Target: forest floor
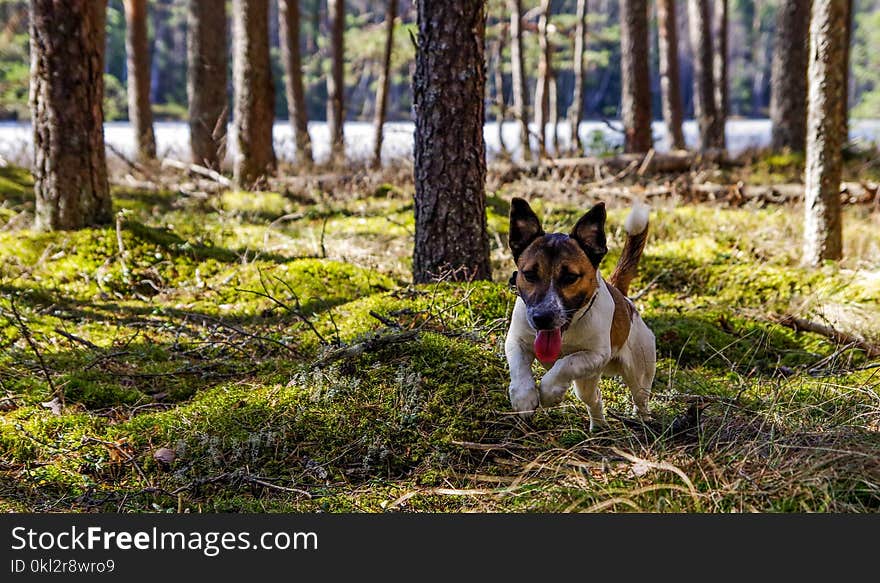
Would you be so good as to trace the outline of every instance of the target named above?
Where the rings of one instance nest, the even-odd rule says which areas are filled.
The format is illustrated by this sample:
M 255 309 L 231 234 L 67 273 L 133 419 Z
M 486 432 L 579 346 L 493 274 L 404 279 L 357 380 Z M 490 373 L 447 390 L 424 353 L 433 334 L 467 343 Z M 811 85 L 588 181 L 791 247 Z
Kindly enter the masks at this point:
M 410 170 L 395 167 L 379 174 L 358 170 L 280 181 L 276 193 L 199 192 L 190 176 L 169 174 L 164 186 L 120 177 L 113 191 L 118 224 L 76 232 L 37 233 L 27 229 L 33 210 L 30 176 L 10 166 L 0 172 L 0 511 L 218 512 L 345 511 L 551 511 L 880 511 L 880 359 L 866 348 L 880 340 L 880 212 L 869 203 L 845 206 L 846 260 L 811 271 L 799 266 L 802 206 L 727 199 L 697 202 L 686 192 L 695 177 L 721 184 L 796 181 L 799 161 L 759 158 L 742 167 L 665 176 L 560 172 L 516 176 L 501 166 L 490 171 L 488 211 L 495 282 L 413 286 L 409 274 L 414 222 Z M 530 197 L 547 229 L 568 229 L 597 197 L 592 193 L 612 183 L 622 190 L 609 201 L 609 270 L 619 253 L 628 199 L 665 183 L 673 194 L 652 199 L 651 235 L 633 291 L 638 307 L 657 338 L 659 362 L 653 400 L 654 420 L 643 425 L 631 417 L 628 392 L 616 378 L 602 381 L 611 426 L 607 431 L 590 434 L 586 408 L 571 395 L 557 408 L 541 411 L 527 424 L 509 411 L 503 341 L 515 296 L 506 283 L 513 267 L 506 245 L 508 202 L 513 195 Z M 785 327 L 784 316 L 794 316 L 847 333 L 835 338 Z M 877 180 L 877 169 L 852 161 L 849 179 Z

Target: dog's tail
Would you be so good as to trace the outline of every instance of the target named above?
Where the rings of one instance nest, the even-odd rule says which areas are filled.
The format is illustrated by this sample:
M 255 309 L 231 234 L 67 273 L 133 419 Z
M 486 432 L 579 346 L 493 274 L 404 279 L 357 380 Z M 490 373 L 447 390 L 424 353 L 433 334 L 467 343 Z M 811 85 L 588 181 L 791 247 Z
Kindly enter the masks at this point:
M 627 235 L 623 250 L 614 271 L 608 281 L 624 294 L 628 296 L 629 286 L 637 272 L 638 265 L 644 249 L 648 234 L 649 212 L 649 207 L 636 201 L 624 224 L 624 229 Z

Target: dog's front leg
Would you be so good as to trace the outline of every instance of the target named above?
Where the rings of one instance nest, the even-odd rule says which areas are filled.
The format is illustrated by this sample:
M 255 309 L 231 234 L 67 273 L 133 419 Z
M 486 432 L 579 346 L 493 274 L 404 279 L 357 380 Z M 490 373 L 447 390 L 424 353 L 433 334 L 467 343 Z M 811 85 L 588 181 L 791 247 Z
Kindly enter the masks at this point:
M 539 399 L 535 380 L 531 371 L 531 364 L 534 360 L 535 356 L 530 346 L 525 345 L 522 340 L 511 335 L 507 339 L 505 346 L 505 351 L 509 365 L 511 381 L 509 387 L 509 395 L 512 408 L 524 417 L 531 417 L 539 405 Z
M 595 350 L 576 352 L 558 360 L 542 378 L 539 392 L 541 405 L 545 407 L 554 406 L 561 402 L 574 379 L 596 376 L 602 371 L 609 361 L 611 355 L 610 350 L 596 351 Z

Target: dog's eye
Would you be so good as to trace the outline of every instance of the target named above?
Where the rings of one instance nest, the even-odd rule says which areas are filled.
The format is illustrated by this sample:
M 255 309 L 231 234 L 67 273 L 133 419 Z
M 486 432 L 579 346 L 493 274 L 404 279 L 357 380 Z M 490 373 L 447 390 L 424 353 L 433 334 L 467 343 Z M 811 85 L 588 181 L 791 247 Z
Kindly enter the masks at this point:
M 569 285 L 574 283 L 580 278 L 580 274 L 570 273 L 565 273 L 560 276 L 559 281 L 561 285 Z
M 539 279 L 538 273 L 533 270 L 528 271 L 523 271 L 522 274 L 526 281 L 533 283 L 537 282 Z

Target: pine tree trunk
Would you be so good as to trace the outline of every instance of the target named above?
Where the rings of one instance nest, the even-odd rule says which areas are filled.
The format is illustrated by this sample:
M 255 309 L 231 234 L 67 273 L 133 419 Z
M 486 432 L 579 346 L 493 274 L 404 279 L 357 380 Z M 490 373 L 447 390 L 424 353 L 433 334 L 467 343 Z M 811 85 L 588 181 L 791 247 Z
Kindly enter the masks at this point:
M 844 65 L 847 80 L 844 86 L 843 95 L 844 112 L 842 124 L 843 124 L 844 145 L 849 141 L 849 96 L 850 92 L 849 83 L 850 77 L 849 73 L 850 65 L 850 55 L 852 40 L 854 9 L 854 0 L 846 0 L 847 7 L 846 8 L 848 15 L 846 22 L 846 31 Z
M 775 150 L 789 149 L 795 152 L 804 152 L 806 144 L 807 70 L 809 55 L 809 28 L 811 0 L 783 0 L 779 6 L 776 18 L 776 31 L 772 64 L 770 113 L 772 125 L 771 147 Z
M 155 103 L 165 103 L 184 100 L 186 82 L 186 24 L 184 19 L 174 17 L 183 0 L 149 0 L 152 26 L 152 58 L 150 92 L 150 102 Z
M 330 48 L 331 68 L 331 74 L 327 76 L 327 118 L 331 144 L 331 160 L 340 163 L 345 159 L 344 128 L 345 115 L 344 96 L 345 89 L 344 80 L 344 27 L 345 23 L 344 6 L 344 0 L 327 0 L 328 22 L 331 38 Z
M 497 134 L 501 155 L 508 155 L 508 150 L 504 140 L 503 131 L 503 127 L 507 114 L 507 105 L 504 91 L 503 58 L 505 31 L 503 26 L 499 26 L 500 29 L 498 39 L 493 44 L 493 64 L 495 95 Z
M 632 153 L 646 152 L 652 148 L 650 80 L 648 44 L 648 0 L 621 0 L 621 117 L 625 133 L 625 151 Z
M 308 50 L 313 53 L 318 50 L 318 39 L 320 35 L 321 13 L 321 8 L 322 0 L 310 0 L 311 7 L 310 12 L 310 20 L 309 24 L 310 32 L 308 39 Z
M 483 133 L 484 111 L 484 34 L 485 20 L 484 3 L 479 0 L 417 0 L 418 46 L 413 84 L 415 112 L 414 161 L 415 189 L 415 240 L 413 264 L 414 282 L 421 283 L 442 279 L 457 281 L 491 278 L 485 199 L 486 166 Z
M 845 138 L 842 131 L 846 109 L 844 101 L 844 88 L 847 82 L 846 55 L 848 4 L 847 0 L 814 0 L 811 14 L 810 35 L 809 83 L 805 185 L 805 217 L 803 263 L 817 267 L 825 260 L 836 260 L 842 258 L 842 233 L 840 191 L 843 164 L 842 153 Z
M 374 121 L 375 135 L 376 136 L 373 155 L 373 168 L 381 168 L 381 152 L 383 140 L 383 130 L 386 118 L 387 105 L 391 71 L 391 61 L 393 46 L 394 23 L 397 15 L 398 0 L 388 0 L 386 19 L 386 31 L 384 57 L 378 84 L 376 100 L 376 108 Z
M 718 134 L 716 130 L 718 122 L 718 117 L 715 106 L 715 97 L 713 71 L 713 55 L 708 5 L 708 0 L 688 0 L 688 6 L 689 34 L 693 49 L 694 105 L 695 115 L 699 129 L 699 150 L 706 151 L 721 147 L 717 142 Z
M 272 81 L 269 53 L 269 0 L 233 0 L 233 67 L 235 94 L 234 105 L 234 117 L 237 151 L 234 168 L 235 181 L 239 188 L 251 190 L 265 187 L 266 178 L 274 171 L 276 162 L 272 139 L 272 132 L 274 117 L 274 87 Z
M 35 227 L 40 230 L 76 229 L 95 224 L 108 223 L 112 218 L 112 206 L 107 176 L 102 112 L 106 9 L 105 3 L 89 0 L 30 0 L 30 102 L 34 135 Z
M 715 107 L 717 119 L 713 129 L 716 133 L 713 139 L 716 146 L 723 149 L 726 143 L 725 136 L 726 119 L 728 114 L 728 83 L 727 66 L 728 44 L 728 0 L 715 0 L 713 16 L 714 21 L 713 26 L 715 41 L 713 63 L 713 78 Z
M 672 148 L 678 150 L 686 149 L 682 127 L 683 118 L 678 51 L 678 36 L 675 0 L 657 0 L 657 8 L 659 59 L 662 107 L 664 120 Z
M 569 118 L 570 123 L 571 145 L 572 151 L 577 154 L 581 154 L 582 148 L 579 133 L 579 127 L 583 118 L 584 80 L 584 58 L 586 38 L 586 10 L 587 0 L 577 0 L 576 11 L 576 21 L 573 58 L 574 84 L 572 103 Z
M 753 46 L 751 58 L 752 73 L 752 114 L 758 116 L 766 116 L 764 109 L 768 102 L 766 96 L 768 84 L 767 80 L 769 72 L 768 67 L 768 59 L 770 59 L 772 67 L 772 59 L 769 54 L 772 50 L 770 39 L 770 32 L 762 27 L 761 9 L 767 0 L 755 1 L 755 7 L 751 33 Z
M 528 94 L 525 73 L 522 34 L 522 0 L 508 0 L 508 8 L 511 14 L 510 20 L 511 58 L 511 76 L 513 99 L 515 114 L 520 126 L 520 144 L 523 160 L 528 162 L 531 158 L 531 152 L 528 122 Z
M 296 159 L 300 164 L 311 165 L 313 161 L 311 142 L 308 130 L 308 122 L 303 81 L 300 42 L 300 5 L 299 0 L 279 0 L 279 30 L 281 55 L 285 71 L 285 89 L 288 108 L 288 114 L 294 137 Z
M 195 0 L 190 0 L 188 4 L 187 23 L 188 28 L 187 43 L 188 72 L 187 85 L 191 150 L 191 162 L 218 170 L 225 157 L 227 133 L 228 110 L 227 83 L 227 21 L 225 3 L 215 4 Z
M 557 79 L 554 71 L 549 78 L 549 122 L 550 126 L 549 135 L 549 146 L 555 156 L 559 156 L 558 137 L 559 116 Z
M 535 124 L 539 137 L 539 157 L 545 157 L 547 153 L 547 137 L 546 126 L 549 116 L 550 90 L 550 79 L 552 75 L 551 48 L 548 36 L 548 28 L 551 6 L 551 0 L 540 0 L 540 14 L 538 24 L 538 37 L 540 49 L 540 56 L 538 64 L 538 74 L 535 92 L 534 107 Z
M 134 128 L 138 160 L 144 161 L 155 159 L 156 149 L 150 98 L 150 53 L 148 35 L 148 20 L 146 0 L 124 0 L 124 8 L 126 24 L 127 86 L 128 106 L 128 117 Z

